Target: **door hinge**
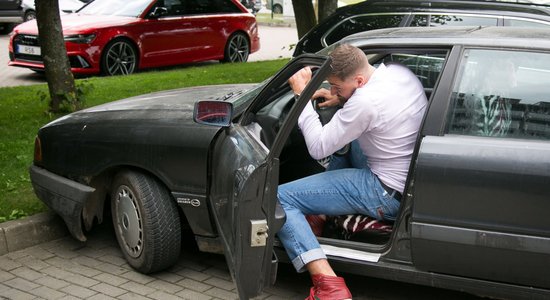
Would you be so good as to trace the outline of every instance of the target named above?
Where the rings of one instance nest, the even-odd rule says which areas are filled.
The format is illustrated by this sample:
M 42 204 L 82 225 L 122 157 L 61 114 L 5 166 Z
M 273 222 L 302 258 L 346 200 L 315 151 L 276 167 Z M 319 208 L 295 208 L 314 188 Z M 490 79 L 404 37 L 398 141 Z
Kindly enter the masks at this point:
M 251 220 L 251 241 L 250 246 L 253 247 L 266 246 L 267 239 L 268 235 L 268 229 L 267 221 L 265 220 Z

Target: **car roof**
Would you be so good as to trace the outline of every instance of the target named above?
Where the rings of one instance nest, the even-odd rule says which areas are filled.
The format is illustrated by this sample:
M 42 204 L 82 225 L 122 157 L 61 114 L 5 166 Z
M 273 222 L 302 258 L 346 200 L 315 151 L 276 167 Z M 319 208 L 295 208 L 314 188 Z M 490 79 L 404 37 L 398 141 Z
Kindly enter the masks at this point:
M 367 15 L 375 15 L 394 14 L 405 15 L 428 14 L 458 14 L 488 16 L 499 18 L 520 18 L 537 22 L 550 23 L 550 1 L 546 4 L 522 3 L 526 0 L 516 0 L 516 2 L 507 2 L 495 0 L 482 0 L 478 1 L 458 0 L 367 0 L 359 3 L 338 8 L 333 14 L 322 21 L 314 27 L 300 39 L 295 48 L 294 55 L 319 50 L 323 46 L 321 41 L 327 33 L 331 31 L 333 27 L 349 18 Z
M 550 29 L 546 28 L 497 27 L 492 27 L 471 26 L 469 27 L 407 27 L 372 30 L 351 35 L 328 47 L 322 52 L 326 53 L 335 47 L 340 44 L 347 43 L 355 45 L 359 47 L 368 46 L 384 45 L 407 46 L 419 45 L 432 46 L 446 46 L 458 45 L 488 47 L 499 47 L 523 49 L 550 49 Z
M 525 13 L 546 16 L 550 16 L 550 4 L 539 4 L 533 3 L 487 0 L 474 1 L 452 0 L 431 0 L 427 1 L 417 0 L 366 0 L 366 1 L 343 7 L 338 9 L 337 12 L 344 13 L 348 10 L 351 14 L 364 13 L 367 9 L 368 12 L 399 11 L 407 11 L 416 12 L 425 11 L 429 12 L 437 10 L 449 10 L 454 12 L 462 10 L 474 13 L 485 13 L 489 10 L 499 11 L 499 14 L 517 16 L 518 13 Z

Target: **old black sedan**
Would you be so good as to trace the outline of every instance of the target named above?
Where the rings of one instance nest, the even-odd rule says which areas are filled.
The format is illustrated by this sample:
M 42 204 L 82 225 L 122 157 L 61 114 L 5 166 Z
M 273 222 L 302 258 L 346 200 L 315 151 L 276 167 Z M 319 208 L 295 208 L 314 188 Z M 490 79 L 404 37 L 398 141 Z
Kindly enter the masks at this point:
M 335 216 L 334 228 L 318 239 L 335 267 L 348 272 L 496 297 L 539 299 L 550 297 L 550 188 L 550 30 L 541 29 L 457 27 L 453 28 L 409 28 L 387 29 L 350 36 L 344 40 L 363 49 L 373 65 L 396 63 L 406 65 L 421 79 L 430 103 L 419 134 L 397 221 L 377 226 L 363 226 L 361 233 L 351 229 Z M 277 261 L 286 259 L 275 237 L 286 218 L 275 195 L 279 184 L 321 171 L 326 160 L 316 161 L 308 155 L 303 137 L 296 125 L 298 116 L 316 89 L 326 84 L 325 77 L 330 67 L 328 48 L 319 54 L 298 56 L 272 78 L 258 85 L 200 87 L 149 94 L 98 106 L 63 117 L 41 128 L 36 139 L 34 163 L 30 169 L 33 186 L 39 198 L 62 217 L 75 238 L 84 242 L 86 230 L 111 215 L 120 247 L 129 264 L 141 272 L 147 273 L 167 268 L 178 259 L 182 243 L 182 225 L 189 226 L 201 251 L 224 253 L 241 298 L 256 296 L 276 278 Z M 313 66 L 316 71 L 312 80 L 297 100 L 291 91 L 286 80 L 303 66 Z M 323 119 L 330 117 L 331 111 L 318 109 Z

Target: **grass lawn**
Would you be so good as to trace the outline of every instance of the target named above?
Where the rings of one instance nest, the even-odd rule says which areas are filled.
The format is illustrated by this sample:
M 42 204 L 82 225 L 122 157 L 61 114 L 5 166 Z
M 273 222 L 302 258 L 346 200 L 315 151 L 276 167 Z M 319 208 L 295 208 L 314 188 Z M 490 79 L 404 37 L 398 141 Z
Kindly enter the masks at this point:
M 38 213 L 47 209 L 36 197 L 31 187 L 28 170 L 33 158 L 34 139 L 38 128 L 62 115 L 47 114 L 47 102 L 39 99 L 48 92 L 46 83 L 38 85 L 0 88 L 0 222 Z M 77 84 L 89 88 L 85 95 L 85 106 L 88 107 L 132 96 L 163 90 L 192 86 L 232 83 L 250 83 L 259 82 L 275 74 L 289 59 L 255 62 L 240 64 L 205 64 L 169 70 L 144 72 L 128 76 L 106 77 L 95 77 L 77 80 Z

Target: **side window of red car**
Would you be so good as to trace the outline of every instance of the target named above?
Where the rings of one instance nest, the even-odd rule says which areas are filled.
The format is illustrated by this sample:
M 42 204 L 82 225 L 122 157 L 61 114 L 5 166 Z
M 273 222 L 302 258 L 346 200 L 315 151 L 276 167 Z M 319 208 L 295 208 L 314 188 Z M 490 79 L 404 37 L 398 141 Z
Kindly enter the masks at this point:
M 447 121 L 447 133 L 467 135 L 518 138 L 543 139 L 550 139 L 550 73 L 550 54 L 544 53 L 512 51 L 477 49 L 465 50 L 459 72 L 452 91 L 451 105 Z
M 243 13 L 232 1 L 228 0 L 180 0 L 185 3 L 185 14 L 193 14 L 191 15 L 200 14 L 206 14 L 229 13 Z

